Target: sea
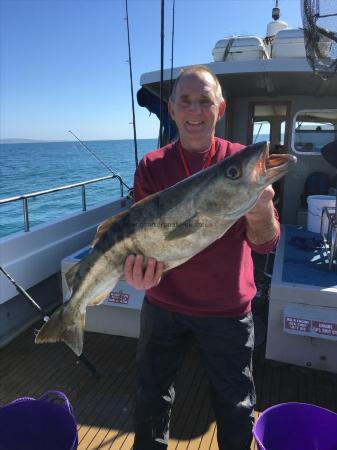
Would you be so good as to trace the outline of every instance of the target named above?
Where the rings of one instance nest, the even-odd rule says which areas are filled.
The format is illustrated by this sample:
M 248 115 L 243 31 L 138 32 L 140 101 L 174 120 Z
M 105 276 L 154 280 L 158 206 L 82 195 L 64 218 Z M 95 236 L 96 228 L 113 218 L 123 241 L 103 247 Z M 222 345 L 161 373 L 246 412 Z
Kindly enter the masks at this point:
M 110 171 L 90 153 L 79 141 L 74 142 L 57 142 L 6 144 L 0 144 L 0 200 L 4 199 L 72 184 L 111 175 Z M 30 228 L 49 221 L 62 218 L 72 213 L 82 210 L 82 193 L 81 186 L 67 190 L 28 199 L 29 219 Z M 85 145 L 114 172 L 120 175 L 126 184 L 132 188 L 135 169 L 134 140 L 100 140 L 98 141 L 86 141 Z M 24 230 L 23 204 L 22 200 L 0 205 L 0 238 Z M 86 186 L 86 197 L 87 209 L 99 203 L 115 199 L 120 196 L 120 185 L 117 179 L 103 181 Z M 158 147 L 157 139 L 137 139 L 139 161 L 148 152 Z M 269 135 L 260 135 L 258 141 L 269 140 Z
M 47 142 L 39 143 L 0 144 L 0 199 L 8 198 L 76 183 L 111 175 L 108 169 L 91 154 L 85 148 L 80 142 Z M 28 200 L 30 228 L 48 221 L 58 219 L 82 209 L 82 200 L 81 187 L 37 197 Z M 107 140 L 105 141 L 86 141 L 85 145 L 91 150 L 108 166 L 116 173 L 120 175 L 125 183 L 129 186 L 133 186 L 133 178 L 135 169 L 134 140 Z M 0 238 L 24 230 L 23 208 L 21 200 L 14 202 L 0 205 Z M 98 203 L 118 198 L 120 194 L 120 186 L 118 180 L 112 179 L 86 186 L 87 209 Z M 138 139 L 137 143 L 139 160 L 146 153 L 157 147 L 157 139 Z

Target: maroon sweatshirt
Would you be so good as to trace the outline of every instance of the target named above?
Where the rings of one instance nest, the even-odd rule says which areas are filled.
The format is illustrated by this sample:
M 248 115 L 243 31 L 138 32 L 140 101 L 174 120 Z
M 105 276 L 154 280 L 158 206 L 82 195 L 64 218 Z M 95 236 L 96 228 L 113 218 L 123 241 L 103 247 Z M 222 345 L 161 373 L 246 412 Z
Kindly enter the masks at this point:
M 257 246 L 247 240 L 246 233 L 246 223 L 245 218 L 240 218 L 223 236 L 208 247 L 183 264 L 164 273 L 159 285 L 146 291 L 146 296 L 149 302 L 172 311 L 189 315 L 208 316 L 239 316 L 248 313 L 251 309 L 251 302 L 256 293 L 251 254 L 251 250 L 261 254 L 270 252 L 276 245 L 279 239 L 279 232 L 270 242 Z M 140 200 L 151 194 L 170 187 L 187 176 L 178 149 L 177 142 L 146 154 L 141 161 L 136 171 L 134 185 L 135 201 Z M 210 163 L 214 164 L 242 149 L 243 145 L 215 138 L 215 153 Z M 183 150 L 185 159 L 192 174 L 202 169 L 208 154 L 208 150 L 201 153 L 190 153 Z

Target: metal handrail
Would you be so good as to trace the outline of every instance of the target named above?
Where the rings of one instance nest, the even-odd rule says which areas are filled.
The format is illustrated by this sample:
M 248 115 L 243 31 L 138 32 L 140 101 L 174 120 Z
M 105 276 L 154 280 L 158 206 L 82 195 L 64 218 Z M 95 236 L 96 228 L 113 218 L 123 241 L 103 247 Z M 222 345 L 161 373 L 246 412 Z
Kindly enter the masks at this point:
M 86 195 L 85 186 L 94 183 L 106 180 L 111 179 L 117 178 L 119 180 L 121 197 L 124 195 L 123 186 L 121 179 L 118 175 L 110 175 L 107 176 L 68 185 L 31 193 L 8 198 L 0 199 L 0 205 L 22 200 L 23 204 L 24 227 L 24 231 L 29 232 L 29 218 L 28 203 L 28 199 L 33 198 L 44 195 L 69 189 L 77 187 L 82 187 L 82 210 L 86 212 Z
M 334 259 L 337 254 L 337 223 L 336 219 L 337 211 L 336 207 L 327 206 L 323 208 L 321 216 L 320 232 L 325 249 L 329 259 L 329 271 L 331 271 Z M 326 215 L 328 223 L 327 224 L 328 226 L 325 234 L 325 223 L 324 221 Z

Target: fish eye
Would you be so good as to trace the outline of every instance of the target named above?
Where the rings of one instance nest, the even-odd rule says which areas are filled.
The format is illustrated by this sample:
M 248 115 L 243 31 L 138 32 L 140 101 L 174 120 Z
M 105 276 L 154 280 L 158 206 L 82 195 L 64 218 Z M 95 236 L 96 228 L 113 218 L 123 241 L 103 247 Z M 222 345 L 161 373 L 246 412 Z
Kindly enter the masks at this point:
M 241 175 L 241 171 L 237 166 L 233 165 L 234 166 L 229 166 L 226 170 L 226 176 L 229 178 L 234 180 L 239 178 Z

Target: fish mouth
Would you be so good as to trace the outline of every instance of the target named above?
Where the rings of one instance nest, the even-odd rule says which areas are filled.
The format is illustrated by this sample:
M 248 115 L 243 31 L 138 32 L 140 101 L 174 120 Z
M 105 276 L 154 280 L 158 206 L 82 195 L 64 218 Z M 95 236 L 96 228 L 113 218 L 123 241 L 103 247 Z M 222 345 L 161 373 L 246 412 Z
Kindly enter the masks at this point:
M 270 184 L 278 180 L 296 164 L 297 160 L 295 156 L 288 154 L 275 154 L 269 155 L 269 145 L 265 145 L 264 149 L 258 162 L 258 167 L 260 175 Z

